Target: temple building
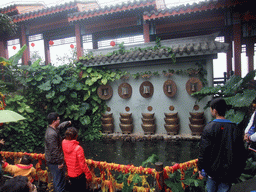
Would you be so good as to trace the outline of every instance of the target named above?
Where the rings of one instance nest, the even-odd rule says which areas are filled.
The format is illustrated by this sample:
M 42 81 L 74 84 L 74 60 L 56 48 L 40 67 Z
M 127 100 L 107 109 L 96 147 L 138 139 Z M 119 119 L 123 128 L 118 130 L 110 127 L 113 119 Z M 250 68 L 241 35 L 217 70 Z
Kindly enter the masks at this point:
M 77 58 L 83 55 L 83 41 L 89 36 L 92 40 L 92 49 L 99 49 L 99 41 L 109 40 L 123 37 L 136 36 L 141 35 L 145 43 L 155 41 L 157 37 L 163 40 L 211 34 L 218 32 L 218 36 L 223 36 L 230 47 L 227 53 L 227 73 L 234 71 L 235 74 L 241 76 L 241 50 L 242 45 L 246 45 L 246 54 L 248 57 L 248 71 L 254 70 L 254 63 L 253 61 L 256 30 L 255 20 L 256 16 L 252 1 L 242 0 L 215 0 L 203 1 L 196 3 L 171 7 L 167 7 L 164 0 L 139 0 L 120 4 L 101 7 L 96 1 L 75 1 L 51 7 L 46 7 L 42 4 L 16 4 L 1 8 L 0 12 L 9 15 L 18 26 L 18 31 L 16 37 L 11 37 L 0 42 L 0 56 L 8 58 L 7 41 L 13 39 L 19 39 L 21 46 L 25 44 L 29 45 L 29 36 L 40 34 L 44 42 L 45 64 L 51 63 L 51 58 L 49 46 L 53 44 L 55 40 L 71 37 L 75 37 L 75 42 L 77 50 Z M 28 65 L 30 52 L 28 48 L 23 57 L 23 63 Z
M 254 70 L 254 48 L 256 33 L 256 14 L 251 1 L 243 0 L 213 0 L 190 4 L 168 7 L 163 0 L 138 0 L 136 1 L 102 7 L 95 1 L 75 1 L 47 8 L 41 4 L 13 5 L 0 9 L 0 12 L 11 16 L 18 27 L 18 31 L 15 37 L 3 38 L 0 42 L 0 56 L 8 58 L 8 47 L 7 42 L 14 39 L 19 39 L 20 46 L 27 45 L 28 49 L 23 53 L 22 64 L 27 65 L 30 60 L 30 48 L 34 46 L 30 40 L 32 36 L 44 40 L 45 65 L 52 63 L 50 47 L 65 39 L 74 38 L 70 45 L 71 49 L 76 47 L 77 59 L 86 66 L 92 67 L 105 66 L 112 70 L 118 69 L 133 74 L 141 74 L 140 78 L 121 79 L 101 86 L 97 88 L 98 97 L 106 101 L 107 106 L 106 119 L 102 118 L 102 124 L 103 132 L 110 133 L 139 133 L 143 130 L 145 134 L 162 134 L 199 135 L 206 122 L 211 120 L 211 114 L 203 108 L 209 100 L 203 99 L 199 104 L 191 94 L 200 90 L 204 85 L 213 86 L 213 59 L 217 59 L 218 53 L 226 53 L 226 71 L 229 76 L 233 71 L 235 75 L 241 76 L 241 61 L 242 45 L 246 45 L 246 53 L 248 60 L 248 71 Z M 124 47 L 116 46 L 116 39 L 139 38 L 138 42 L 134 42 Z M 92 43 L 89 52 L 94 57 L 84 56 L 89 53 L 84 47 L 86 42 Z M 195 125 L 192 123 L 194 111 L 199 116 Z M 216 37 L 225 37 L 223 42 L 216 41 Z M 178 75 L 182 70 L 187 75 Z M 206 74 L 198 74 L 201 69 Z M 146 49 L 154 46 L 158 49 Z M 172 76 L 171 71 L 176 71 L 175 75 Z M 126 53 L 123 49 L 130 50 Z M 200 131 L 194 130 L 200 127 Z

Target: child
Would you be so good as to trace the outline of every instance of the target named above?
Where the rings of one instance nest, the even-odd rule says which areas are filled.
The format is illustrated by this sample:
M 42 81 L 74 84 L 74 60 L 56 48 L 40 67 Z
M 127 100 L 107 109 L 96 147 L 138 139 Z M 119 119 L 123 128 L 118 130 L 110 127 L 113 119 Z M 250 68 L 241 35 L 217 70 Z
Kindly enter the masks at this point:
M 198 165 L 200 177 L 204 177 L 203 171 L 208 175 L 206 185 L 207 191 L 218 191 L 218 190 L 227 192 L 230 191 L 232 183 L 240 176 L 242 172 L 245 165 L 246 157 L 246 151 L 244 146 L 243 137 L 243 130 L 238 128 L 236 124 L 224 118 L 227 107 L 225 100 L 221 98 L 218 98 L 211 101 L 210 105 L 211 115 L 216 118 L 207 124 L 204 129 L 201 138 L 199 149 Z
M 8 164 L 7 162 L 3 162 L 3 163 L 2 167 L 4 172 L 8 172 L 14 175 L 14 177 L 19 175 L 24 176 L 26 176 L 31 183 L 33 183 L 34 179 L 34 178 L 36 175 L 36 170 L 33 166 L 32 161 L 32 157 L 28 155 L 24 155 L 21 159 L 19 164 L 13 165 Z

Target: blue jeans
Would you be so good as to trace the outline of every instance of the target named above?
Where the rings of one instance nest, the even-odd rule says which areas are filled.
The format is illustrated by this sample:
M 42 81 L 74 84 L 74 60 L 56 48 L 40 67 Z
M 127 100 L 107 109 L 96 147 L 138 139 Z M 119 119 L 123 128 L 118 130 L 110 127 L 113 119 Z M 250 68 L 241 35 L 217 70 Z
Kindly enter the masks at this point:
M 208 176 L 206 183 L 206 191 L 209 192 L 229 192 L 231 188 L 231 185 L 233 184 L 229 183 L 223 183 L 214 181 L 211 177 Z
M 63 192 L 65 189 L 65 170 L 64 168 L 60 169 L 59 169 L 57 164 L 47 164 L 50 172 L 52 174 L 53 180 L 53 184 L 55 192 Z

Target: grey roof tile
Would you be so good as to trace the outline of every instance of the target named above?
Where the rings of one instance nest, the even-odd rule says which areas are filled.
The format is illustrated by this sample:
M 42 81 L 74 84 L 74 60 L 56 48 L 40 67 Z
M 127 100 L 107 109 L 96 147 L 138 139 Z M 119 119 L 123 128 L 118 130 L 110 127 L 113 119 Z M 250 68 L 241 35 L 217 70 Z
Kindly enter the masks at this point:
M 162 59 L 166 59 L 171 58 L 173 53 L 178 57 L 198 56 L 207 54 L 207 55 L 211 54 L 215 54 L 219 52 L 225 52 L 229 49 L 229 44 L 225 43 L 219 42 L 214 41 L 214 37 L 200 36 L 202 37 L 194 37 L 177 39 L 173 40 L 169 40 L 161 41 L 162 47 L 156 50 L 152 49 L 139 49 L 128 51 L 123 54 L 114 54 L 110 56 L 99 55 L 94 56 L 91 60 L 85 60 L 81 59 L 80 62 L 84 63 L 84 65 L 92 66 L 99 65 L 107 65 L 118 64 L 129 63 L 137 61 L 155 60 Z M 153 48 L 155 43 L 147 43 L 141 44 L 142 48 L 145 47 L 150 47 L 147 45 L 152 45 Z M 167 47 L 169 47 L 172 49 L 171 53 Z M 100 51 L 98 50 L 92 50 L 96 53 Z M 140 47 L 140 44 L 135 46 Z M 135 47 L 130 46 L 131 49 Z M 111 52 L 111 49 L 107 51 Z

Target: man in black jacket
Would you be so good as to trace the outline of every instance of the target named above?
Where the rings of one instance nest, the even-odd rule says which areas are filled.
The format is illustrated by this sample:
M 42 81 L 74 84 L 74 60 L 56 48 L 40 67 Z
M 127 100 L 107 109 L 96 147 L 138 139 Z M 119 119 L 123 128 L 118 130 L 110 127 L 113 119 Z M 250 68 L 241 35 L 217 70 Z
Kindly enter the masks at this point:
M 48 169 L 52 175 L 55 192 L 63 192 L 65 188 L 65 178 L 64 161 L 64 157 L 61 145 L 62 141 L 62 139 L 60 135 L 60 129 L 62 129 L 67 126 L 71 124 L 71 121 L 66 121 L 60 124 L 60 119 L 58 114 L 54 112 L 51 112 L 47 117 L 49 125 L 46 131 L 45 136 L 45 158 L 47 163 Z
M 246 151 L 244 146 L 243 137 L 243 130 L 239 129 L 236 124 L 224 118 L 227 107 L 225 100 L 221 98 L 211 100 L 210 106 L 211 114 L 215 119 L 207 124 L 204 129 L 201 137 L 199 154 L 198 161 L 198 165 L 200 176 L 203 177 L 202 172 L 205 172 L 207 176 L 206 188 L 208 192 L 226 192 L 230 191 L 232 183 L 240 176 L 244 168 L 246 159 Z

